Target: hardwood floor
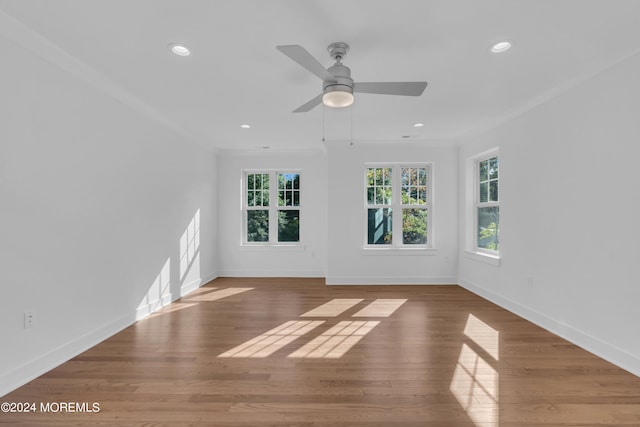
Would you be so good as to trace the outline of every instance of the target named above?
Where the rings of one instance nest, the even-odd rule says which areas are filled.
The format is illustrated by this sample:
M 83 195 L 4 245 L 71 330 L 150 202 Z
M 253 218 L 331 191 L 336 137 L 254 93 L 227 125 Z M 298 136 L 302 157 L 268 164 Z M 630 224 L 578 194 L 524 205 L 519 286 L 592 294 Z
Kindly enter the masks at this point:
M 0 413 L 0 424 L 40 426 L 407 426 L 505 427 L 626 425 L 640 427 L 640 378 L 610 364 L 548 332 L 456 286 L 325 286 L 323 279 L 218 279 L 6 396 L 0 401 L 36 403 L 37 413 Z M 81 406 L 79 412 L 54 411 L 61 402 L 98 403 L 100 412 L 89 412 Z M 52 404 L 47 412 L 40 411 L 40 402 Z

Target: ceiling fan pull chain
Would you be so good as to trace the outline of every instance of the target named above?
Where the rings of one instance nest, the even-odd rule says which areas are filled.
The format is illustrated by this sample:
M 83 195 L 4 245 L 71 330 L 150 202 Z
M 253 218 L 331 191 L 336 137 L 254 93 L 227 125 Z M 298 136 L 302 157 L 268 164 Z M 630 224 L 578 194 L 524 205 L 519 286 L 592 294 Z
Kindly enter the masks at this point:
M 352 146 L 354 145 L 353 136 L 353 105 L 350 109 L 350 146 Z
M 325 140 L 325 108 L 323 104 L 322 109 L 322 141 L 324 144 Z

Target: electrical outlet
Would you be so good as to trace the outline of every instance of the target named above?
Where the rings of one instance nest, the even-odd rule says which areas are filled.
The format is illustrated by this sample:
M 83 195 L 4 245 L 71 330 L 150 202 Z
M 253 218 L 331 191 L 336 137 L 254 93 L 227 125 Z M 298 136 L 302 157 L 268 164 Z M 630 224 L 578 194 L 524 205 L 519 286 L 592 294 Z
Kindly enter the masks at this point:
M 24 328 L 26 329 L 30 328 L 34 325 L 35 319 L 35 315 L 33 311 L 25 311 L 24 314 Z

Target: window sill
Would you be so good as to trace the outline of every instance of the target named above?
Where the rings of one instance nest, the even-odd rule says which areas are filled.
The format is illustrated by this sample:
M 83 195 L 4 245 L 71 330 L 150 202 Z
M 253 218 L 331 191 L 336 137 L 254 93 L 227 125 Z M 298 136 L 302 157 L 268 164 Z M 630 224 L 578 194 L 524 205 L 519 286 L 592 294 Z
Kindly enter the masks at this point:
M 438 250 L 437 248 L 403 248 L 387 247 L 379 248 L 364 247 L 362 250 L 363 254 L 369 256 L 433 256 L 437 254 Z
M 302 244 L 240 244 L 240 251 L 270 251 L 293 252 L 306 251 L 306 246 Z
M 467 250 L 465 252 L 466 258 L 474 260 L 480 262 L 496 266 L 500 266 L 501 259 L 499 255 L 493 255 L 485 253 Z

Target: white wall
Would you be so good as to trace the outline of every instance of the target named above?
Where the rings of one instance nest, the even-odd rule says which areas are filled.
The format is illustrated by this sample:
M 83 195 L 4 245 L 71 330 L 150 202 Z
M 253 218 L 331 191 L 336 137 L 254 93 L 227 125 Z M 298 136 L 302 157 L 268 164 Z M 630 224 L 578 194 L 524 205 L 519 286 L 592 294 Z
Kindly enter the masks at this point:
M 268 151 L 244 152 L 224 151 L 218 156 L 219 234 L 218 246 L 219 260 L 219 275 L 230 277 L 242 276 L 247 277 L 324 277 L 326 265 L 326 157 L 323 146 L 316 150 L 296 151 Z M 299 170 L 301 174 L 301 199 L 300 226 L 301 246 L 297 247 L 261 247 L 242 244 L 242 180 L 243 171 L 248 169 L 281 170 Z
M 466 211 L 461 211 L 460 236 L 459 280 L 462 285 L 488 298 L 640 376 L 640 283 L 637 266 L 640 259 L 640 194 L 638 172 L 640 149 L 640 57 L 636 55 L 586 82 L 488 133 L 465 141 L 460 150 L 460 207 L 465 205 L 465 163 L 468 158 L 487 149 L 500 146 L 501 249 L 502 259 L 499 266 L 479 262 L 465 253 Z
M 0 396 L 100 341 L 133 322 L 136 317 L 189 290 L 216 274 L 216 191 L 215 156 L 144 114 L 54 64 L 55 53 L 46 60 L 0 34 L 0 49 L 3 55 L 0 85 L 0 344 Z M 200 246 L 190 259 L 190 271 L 180 274 L 180 238 L 198 210 L 200 214 Z M 28 310 L 35 312 L 35 325 L 28 329 L 23 329 L 23 313 Z
M 399 142 L 379 143 L 357 143 L 352 146 L 348 143 L 333 142 L 328 144 L 328 222 L 327 284 L 447 284 L 456 283 L 457 254 L 457 149 L 449 144 L 403 143 Z M 365 251 L 364 180 L 365 164 L 369 162 L 425 162 L 432 163 L 433 188 L 432 237 L 436 250 L 428 254 L 396 251 Z

